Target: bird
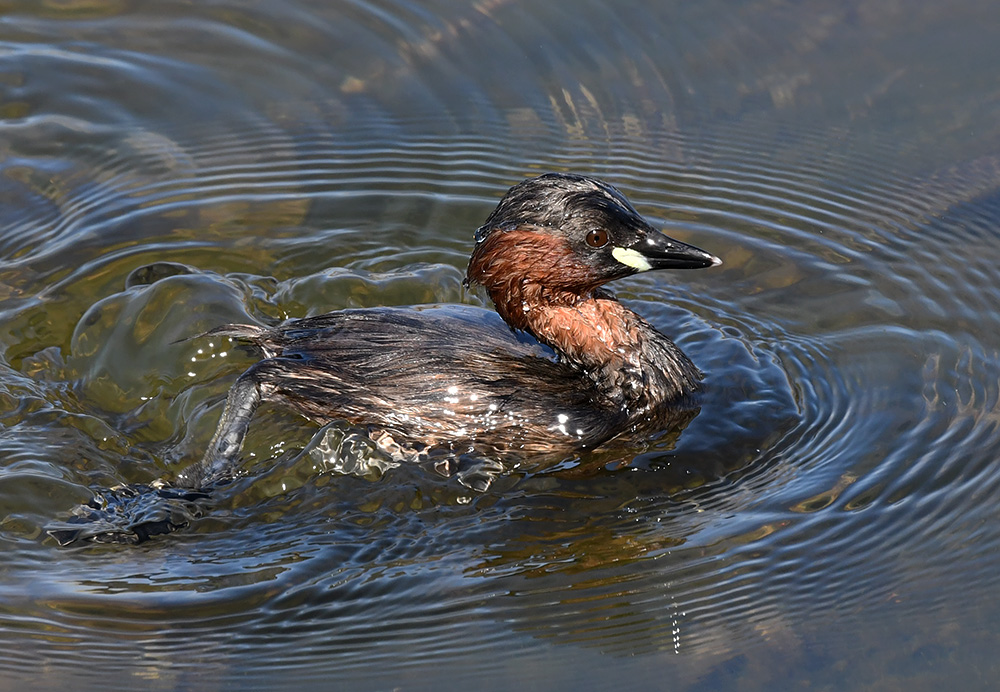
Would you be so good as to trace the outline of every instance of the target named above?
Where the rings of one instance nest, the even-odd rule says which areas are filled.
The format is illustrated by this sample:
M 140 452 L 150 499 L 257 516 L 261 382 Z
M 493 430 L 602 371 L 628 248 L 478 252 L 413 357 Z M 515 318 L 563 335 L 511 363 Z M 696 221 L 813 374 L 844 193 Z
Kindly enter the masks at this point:
M 236 474 L 242 446 L 259 403 L 272 400 L 322 424 L 341 419 L 364 429 L 379 446 L 402 460 L 470 455 L 488 459 L 528 459 L 597 449 L 615 439 L 655 434 L 690 417 L 691 400 L 701 387 L 702 372 L 670 339 L 604 288 L 608 282 L 651 270 L 708 268 L 722 263 L 717 256 L 666 235 L 643 218 L 619 190 L 598 178 L 570 173 L 547 173 L 513 185 L 476 232 L 464 283 L 483 288 L 495 309 L 459 304 L 345 309 L 268 326 L 241 324 L 222 325 L 201 336 L 222 336 L 248 343 L 261 358 L 240 375 L 230 389 L 217 429 L 200 461 L 181 471 L 173 481 L 120 493 L 130 504 L 143 503 L 143 491 L 173 500 L 196 494 Z M 177 529 L 180 523 L 160 517 L 117 533 L 110 531 L 87 536 L 94 540 L 129 542 Z

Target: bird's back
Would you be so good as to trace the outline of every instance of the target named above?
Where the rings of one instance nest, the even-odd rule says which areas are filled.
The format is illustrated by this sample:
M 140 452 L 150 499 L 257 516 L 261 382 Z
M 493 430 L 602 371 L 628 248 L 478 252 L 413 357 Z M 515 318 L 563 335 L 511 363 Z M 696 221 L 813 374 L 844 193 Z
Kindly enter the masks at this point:
M 481 447 L 502 451 L 540 452 L 599 445 L 622 427 L 624 414 L 608 407 L 597 387 L 574 365 L 560 359 L 531 337 L 513 332 L 494 312 L 469 306 L 450 305 L 415 308 L 379 308 L 347 310 L 299 320 L 270 329 L 234 325 L 215 332 L 249 339 L 259 347 L 266 359 L 254 366 L 264 397 L 285 400 L 302 413 L 321 422 L 342 418 L 385 432 L 414 449 L 446 446 L 461 452 Z

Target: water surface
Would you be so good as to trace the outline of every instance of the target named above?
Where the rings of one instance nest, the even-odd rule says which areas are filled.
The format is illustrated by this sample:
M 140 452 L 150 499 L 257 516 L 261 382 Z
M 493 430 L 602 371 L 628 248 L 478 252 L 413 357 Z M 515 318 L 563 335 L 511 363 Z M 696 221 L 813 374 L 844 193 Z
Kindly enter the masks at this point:
M 261 690 L 293 681 L 308 688 L 389 689 L 776 689 L 807 685 L 815 689 L 988 689 L 997 675 L 998 485 L 1000 139 L 999 10 L 993 3 L 712 2 L 656 7 L 644 2 L 213 2 L 49 0 L 6 3 L 0 16 L 0 538 L 0 686 Z M 707 395 L 700 414 L 680 435 L 637 448 L 628 467 L 595 455 L 552 469 L 521 465 L 480 493 L 420 467 L 381 465 L 365 437 L 341 423 L 321 429 L 278 407 L 262 408 L 246 448 L 246 472 L 186 531 L 137 547 L 59 548 L 43 529 L 101 488 L 168 477 L 202 454 L 228 387 L 253 358 L 227 342 L 184 339 L 228 321 L 271 322 L 345 307 L 486 301 L 461 286 L 473 232 L 510 184 L 549 169 L 595 174 L 620 187 L 655 224 L 724 258 L 717 270 L 639 276 L 614 286 L 620 298 L 674 338 L 706 373 Z M 141 268 L 170 261 L 187 269 L 158 280 Z

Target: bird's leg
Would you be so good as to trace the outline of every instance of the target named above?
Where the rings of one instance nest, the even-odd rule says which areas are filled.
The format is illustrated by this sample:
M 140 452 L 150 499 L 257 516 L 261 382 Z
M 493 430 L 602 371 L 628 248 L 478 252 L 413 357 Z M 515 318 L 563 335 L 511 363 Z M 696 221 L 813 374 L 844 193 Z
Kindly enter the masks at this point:
M 262 362 L 250 368 L 239 377 L 228 393 L 226 404 L 214 435 L 201 461 L 179 474 L 175 484 L 179 487 L 192 488 L 202 488 L 231 475 L 234 469 L 252 418 L 263 396 L 263 383 L 260 374 Z
M 230 390 L 225 407 L 215 434 L 202 460 L 180 474 L 173 484 L 160 480 L 147 484 L 122 485 L 96 492 L 93 500 L 74 509 L 66 521 L 54 522 L 47 527 L 48 533 L 62 546 L 83 541 L 138 544 L 153 536 L 172 532 L 187 526 L 191 519 L 202 514 L 206 503 L 210 502 L 212 487 L 232 475 L 252 417 L 263 396 L 264 384 L 258 363 L 240 376 Z

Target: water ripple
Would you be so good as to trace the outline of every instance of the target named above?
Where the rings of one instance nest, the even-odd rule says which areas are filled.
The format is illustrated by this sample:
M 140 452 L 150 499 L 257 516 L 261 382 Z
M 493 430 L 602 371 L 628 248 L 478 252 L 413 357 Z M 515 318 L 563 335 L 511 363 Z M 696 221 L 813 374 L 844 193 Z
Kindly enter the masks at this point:
M 52 19 L 67 2 L 4 17 L 0 72 L 5 87 L 0 152 L 1 345 L 0 538 L 7 548 L 0 592 L 0 670 L 18 676 L 55 664 L 103 676 L 128 660 L 135 674 L 167 688 L 241 675 L 333 670 L 356 681 L 414 664 L 435 670 L 443 658 L 492 680 L 508 680 L 511 659 L 544 677 L 553 643 L 616 655 L 614 670 L 641 653 L 698 676 L 760 643 L 780 653 L 802 653 L 832 621 L 846 639 L 878 622 L 925 623 L 954 605 L 957 591 L 974 604 L 994 593 L 1000 353 L 996 248 L 1000 157 L 985 151 L 957 165 L 901 155 L 921 145 L 809 122 L 816 90 L 799 63 L 871 16 L 800 26 L 789 8 L 775 34 L 758 6 L 687 8 L 713 18 L 661 41 L 662 17 L 647 3 L 587 3 L 568 17 L 547 6 L 497 0 L 467 5 L 360 2 L 309 7 L 287 1 L 139 11 L 126 3 L 82 3 L 83 20 Z M 619 186 L 655 223 L 724 257 L 712 272 L 636 277 L 615 287 L 621 298 L 677 340 L 707 374 L 701 412 L 677 440 L 651 441 L 628 466 L 599 453 L 552 468 L 518 468 L 480 495 L 420 467 L 377 466 L 364 443 L 337 446 L 343 457 L 322 465 L 310 451 L 360 431 L 314 428 L 282 410 L 262 411 L 247 446 L 247 474 L 186 532 L 141 548 L 91 547 L 61 552 L 45 540 L 42 527 L 101 487 L 169 475 L 196 456 L 211 434 L 227 385 L 251 359 L 225 344 L 181 340 L 222 322 L 279 319 L 357 305 L 484 301 L 460 285 L 472 232 L 508 185 L 547 169 L 593 173 Z M 137 268 L 160 262 L 183 268 L 156 281 L 131 281 Z M 891 72 L 851 109 L 857 115 L 890 84 L 911 75 Z M 720 78 L 739 89 L 711 90 Z

